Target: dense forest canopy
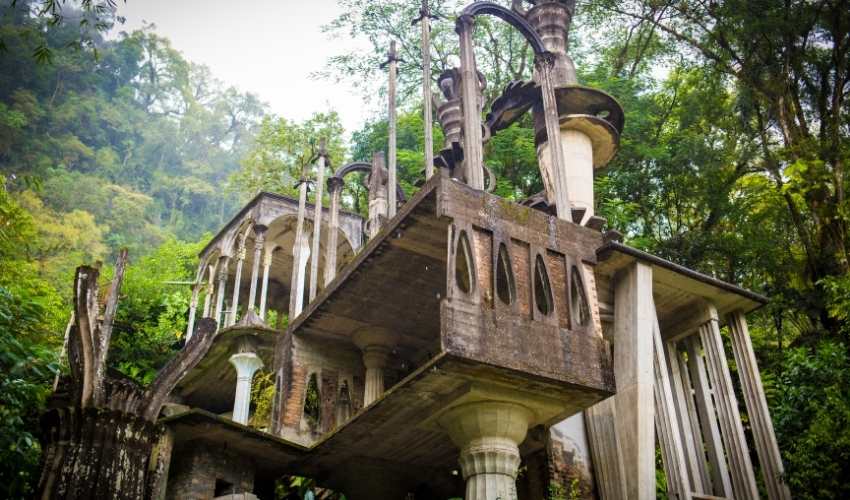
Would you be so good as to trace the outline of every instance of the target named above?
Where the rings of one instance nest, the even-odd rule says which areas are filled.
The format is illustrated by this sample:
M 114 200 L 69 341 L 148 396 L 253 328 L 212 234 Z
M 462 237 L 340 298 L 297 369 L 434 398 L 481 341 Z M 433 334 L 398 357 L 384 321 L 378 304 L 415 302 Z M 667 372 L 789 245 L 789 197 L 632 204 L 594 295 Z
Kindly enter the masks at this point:
M 596 178 L 597 210 L 633 245 L 682 264 L 769 295 L 772 302 L 752 316 L 751 330 L 794 497 L 836 498 L 850 495 L 850 282 L 848 274 L 848 183 L 846 170 L 850 148 L 850 4 L 845 1 L 589 1 L 579 2 L 570 45 L 582 83 L 615 95 L 626 111 L 626 126 L 617 158 Z M 132 256 L 111 357 L 115 368 L 143 383 L 175 352 L 184 332 L 189 289 L 169 283 L 192 280 L 198 250 L 246 199 L 262 189 L 293 195 L 296 180 L 309 175 L 319 136 L 328 139 L 332 165 L 369 158 L 387 145 L 387 123 L 381 114 L 346 137 L 336 112 L 321 109 L 303 123 L 272 114 L 257 96 L 238 91 L 215 79 L 209 69 L 186 60 L 154 27 L 108 37 L 94 25 L 119 22 L 108 3 L 82 2 L 83 14 L 74 17 L 65 2 L 0 2 L 0 293 L 0 476 L 7 498 L 27 496 L 37 465 L 36 419 L 61 362 L 73 267 L 85 262 L 108 261 L 120 248 L 128 247 Z M 339 53 L 316 78 L 338 78 L 360 86 L 374 107 L 384 106 L 385 92 L 373 84 L 386 80 L 380 70 L 390 39 L 398 40 L 401 54 L 398 156 L 400 185 L 411 194 L 424 173 L 419 29 L 409 26 L 421 7 L 418 0 L 339 0 L 341 15 L 326 24 L 328 36 L 366 38 L 372 49 Z M 485 162 L 497 176 L 496 194 L 516 201 L 541 191 L 530 116 L 494 136 L 486 147 Z M 511 80 L 531 77 L 531 53 L 519 35 L 497 20 L 481 20 L 475 32 L 477 61 L 488 82 L 484 97 L 490 103 Z M 450 0 L 434 2 L 432 75 L 457 64 L 453 17 L 464 3 Z M 354 210 L 365 210 L 365 192 L 352 179 L 345 202 Z M 443 136 L 435 126 L 435 148 L 440 149 Z M 61 5 L 59 17 L 46 8 Z

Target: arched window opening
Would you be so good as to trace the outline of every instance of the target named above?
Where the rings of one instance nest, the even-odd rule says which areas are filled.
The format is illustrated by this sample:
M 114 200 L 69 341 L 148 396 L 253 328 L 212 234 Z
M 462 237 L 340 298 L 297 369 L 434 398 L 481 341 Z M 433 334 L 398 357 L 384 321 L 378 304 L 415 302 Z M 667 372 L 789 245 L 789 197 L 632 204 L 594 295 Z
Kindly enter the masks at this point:
M 574 265 L 571 269 L 571 312 L 575 318 L 577 326 L 586 326 L 590 320 L 590 311 L 583 281 L 579 269 Z
M 497 265 L 495 277 L 496 279 L 496 295 L 504 304 L 509 305 L 515 301 L 516 293 L 514 278 L 509 254 L 504 243 L 500 243 L 497 258 Z
M 455 280 L 460 291 L 464 293 L 471 293 L 473 285 L 472 265 L 471 267 L 472 255 L 470 245 L 465 231 L 461 231 L 459 235 L 455 255 Z
M 304 416 L 311 427 L 315 427 L 319 424 L 321 416 L 321 402 L 319 388 L 316 373 L 311 373 L 307 386 L 304 407 Z
M 338 427 L 350 419 L 352 413 L 352 405 L 349 388 L 347 381 L 343 381 L 340 390 L 337 402 L 336 421 Z
M 534 293 L 537 310 L 542 314 L 547 316 L 553 312 L 554 308 L 553 301 L 553 297 L 547 271 L 542 256 L 538 254 L 535 261 L 534 282 Z

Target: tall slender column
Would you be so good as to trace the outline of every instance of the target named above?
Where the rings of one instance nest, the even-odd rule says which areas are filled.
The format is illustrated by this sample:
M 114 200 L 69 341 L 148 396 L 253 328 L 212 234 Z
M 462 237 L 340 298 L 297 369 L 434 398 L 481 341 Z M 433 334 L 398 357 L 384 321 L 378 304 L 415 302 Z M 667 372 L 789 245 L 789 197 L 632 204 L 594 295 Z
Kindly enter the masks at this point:
M 396 188 L 397 182 L 396 176 L 397 176 L 396 112 L 396 90 L 397 68 L 398 56 L 396 50 L 396 43 L 394 39 L 391 43 L 387 61 L 389 74 L 388 89 L 388 194 L 387 217 L 391 218 L 395 216 L 397 208 Z
M 719 321 L 716 310 L 713 305 L 709 305 L 709 314 L 712 319 L 699 328 L 715 399 L 718 410 L 718 417 L 723 435 L 732 481 L 733 492 L 736 499 L 759 499 L 758 491 L 742 424 L 736 396 L 734 392 L 719 328 Z
M 290 318 L 297 317 L 303 311 L 304 305 L 304 294 L 306 281 L 307 265 L 311 256 L 310 247 L 308 243 L 309 238 L 309 234 L 304 234 L 301 239 L 301 243 L 298 247 L 297 256 L 294 256 L 297 260 L 294 264 L 295 282 L 291 294 L 295 297 L 293 313 Z
M 532 412 L 527 408 L 516 403 L 493 401 L 481 401 L 463 404 L 450 409 L 438 419 L 439 423 L 448 433 L 453 442 L 460 448 L 459 462 L 466 485 L 465 500 L 478 500 L 517 499 L 516 481 L 520 460 L 518 445 L 526 436 L 529 423 L 532 419 Z
M 254 229 L 255 234 L 254 251 L 252 266 L 251 282 L 249 291 L 248 308 L 249 311 L 253 311 L 256 304 L 256 299 L 257 285 L 259 277 L 259 271 L 265 240 L 266 226 L 257 225 Z
M 423 90 L 424 151 L 425 167 L 425 173 L 426 179 L 430 179 L 434 172 L 433 143 L 431 73 L 430 42 L 430 22 L 431 16 L 428 4 L 428 0 L 423 0 L 420 11 L 421 33 L 421 47 L 423 70 L 423 78 L 422 82 Z
M 301 260 L 299 256 L 301 242 L 303 237 L 304 229 L 304 220 L 306 212 L 307 184 L 306 171 L 303 171 L 299 189 L 299 204 L 297 216 L 296 229 L 292 251 L 293 259 L 293 269 L 291 275 L 289 316 L 290 320 L 294 319 L 298 314 L 295 310 L 296 300 L 296 295 L 295 293 L 298 276 L 297 270 Z
M 230 258 L 225 256 L 219 257 L 218 272 L 218 285 L 215 310 L 215 319 L 220 328 L 223 322 L 222 319 L 225 295 L 226 281 L 228 273 L 229 262 Z
M 309 284 L 309 300 L 311 301 L 316 297 L 318 282 L 319 255 L 322 217 L 322 203 L 324 183 L 324 175 L 326 159 L 326 154 L 324 140 L 323 138 L 320 143 L 320 154 L 317 163 L 317 172 L 315 202 L 313 221 L 313 234 L 311 255 L 312 257 Z
M 247 352 L 232 355 L 229 360 L 236 370 L 237 374 L 237 379 L 233 411 L 232 416 L 232 420 L 243 425 L 247 425 L 249 417 L 251 394 L 252 379 L 257 370 L 263 367 L 263 362 L 255 353 Z
M 270 268 L 272 263 L 273 257 L 274 247 L 268 247 L 266 250 L 263 263 L 263 272 L 261 292 L 260 303 L 260 308 L 259 315 L 262 320 L 265 320 L 265 314 L 267 306 L 268 289 Z
M 733 494 L 728 468 L 723 451 L 723 447 L 718 426 L 715 408 L 710 389 L 704 361 L 699 351 L 699 344 L 700 340 L 695 334 L 685 339 L 688 356 L 689 375 L 694 389 L 695 401 L 709 462 L 713 491 L 716 496 L 729 496 Z
M 461 84 L 462 94 L 464 149 L 464 159 L 466 179 L 468 185 L 475 189 L 484 190 L 483 157 L 483 152 L 479 96 L 478 88 L 479 84 L 473 46 L 472 32 L 474 25 L 474 18 L 467 15 L 458 17 L 456 24 L 456 31 L 459 35 Z
M 549 201 L 556 204 L 558 219 L 572 221 L 572 209 L 567 180 L 567 171 L 563 155 L 564 151 L 561 144 L 561 134 L 559 122 L 557 105 L 552 77 L 552 73 L 555 61 L 553 53 L 537 54 L 535 62 L 541 81 L 541 89 L 544 115 L 548 146 L 550 154 L 550 163 L 552 184 L 554 188 L 554 199 Z M 592 171 L 592 149 L 591 151 L 591 173 Z
M 246 256 L 245 238 L 243 235 L 237 253 L 237 260 L 231 306 L 231 310 L 225 323 L 227 327 L 235 324 L 237 315 L 239 296 L 241 289 L 241 280 L 243 264 Z
M 205 286 L 205 293 L 203 315 L 204 318 L 209 318 L 212 306 L 212 302 L 214 293 L 215 265 L 208 265 L 206 269 L 207 279 L 207 283 Z
M 652 295 L 652 268 L 647 264 L 636 262 L 616 276 L 614 289 L 615 299 L 614 330 L 614 372 L 616 376 L 616 427 L 622 450 L 625 472 L 627 499 L 655 499 L 655 455 L 653 345 L 653 332 L 655 320 L 655 312 Z
M 703 494 L 710 494 L 712 490 L 705 462 L 705 454 L 703 448 L 700 429 L 693 402 L 692 389 L 687 376 L 687 370 L 675 341 L 666 342 L 669 377 L 680 424 L 680 431 L 688 466 L 688 472 L 693 492 Z
M 667 367 L 668 363 L 664 350 L 664 343 L 661 338 L 657 317 L 653 330 L 655 388 L 655 409 L 656 433 L 658 434 L 669 492 L 674 494 L 675 498 L 684 499 L 688 498 L 691 490 L 687 472 L 687 468 L 679 424 L 673 399 L 673 393 L 668 375 Z
M 743 312 L 735 311 L 728 316 L 728 321 L 733 352 L 741 383 L 742 390 L 751 424 L 753 435 L 765 482 L 770 500 L 790 500 L 791 496 L 788 486 L 784 481 L 784 469 L 766 399 L 756 359 L 749 334 L 746 318 Z
M 199 283 L 193 287 L 191 300 L 190 303 L 190 308 L 185 337 L 187 341 L 190 339 L 193 333 L 196 313 L 198 301 L 199 292 L 202 285 Z
M 370 239 L 374 237 L 379 233 L 385 215 L 387 210 L 387 185 L 385 181 L 384 156 L 383 152 L 379 151 L 373 154 L 371 170 L 368 183 L 369 191 L 369 198 L 368 231 Z
M 363 362 L 366 368 L 364 406 L 368 406 L 384 393 L 384 376 L 383 371 L 386 366 L 393 348 L 397 342 L 397 337 L 389 331 L 377 328 L 370 328 L 357 331 L 353 337 L 353 342 L 363 351 Z
M 331 175 L 328 180 L 328 188 L 331 199 L 330 208 L 328 234 L 326 245 L 326 252 L 324 272 L 324 283 L 326 287 L 334 278 L 336 273 L 339 224 L 339 219 L 340 201 L 343 184 L 343 179 Z

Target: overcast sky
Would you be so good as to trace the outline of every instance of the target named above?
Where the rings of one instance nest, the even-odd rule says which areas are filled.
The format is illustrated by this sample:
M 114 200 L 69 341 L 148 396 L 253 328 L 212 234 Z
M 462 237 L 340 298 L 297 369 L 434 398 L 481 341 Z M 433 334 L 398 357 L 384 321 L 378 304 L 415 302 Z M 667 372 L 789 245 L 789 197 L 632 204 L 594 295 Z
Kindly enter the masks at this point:
M 369 115 L 361 98 L 345 86 L 310 79 L 308 74 L 323 68 L 328 57 L 344 51 L 337 42 L 329 41 L 320 28 L 341 13 L 335 0 L 129 0 L 119 3 L 119 13 L 128 20 L 118 29 L 128 31 L 142 27 L 144 21 L 155 23 L 157 33 L 170 39 L 174 48 L 180 51 L 190 61 L 207 65 L 215 77 L 227 84 L 256 94 L 271 107 L 272 112 L 290 119 L 303 120 L 315 112 L 332 108 L 338 111 L 348 133 L 357 128 Z M 349 46 L 359 41 L 345 40 Z M 362 47 L 368 42 L 360 41 Z

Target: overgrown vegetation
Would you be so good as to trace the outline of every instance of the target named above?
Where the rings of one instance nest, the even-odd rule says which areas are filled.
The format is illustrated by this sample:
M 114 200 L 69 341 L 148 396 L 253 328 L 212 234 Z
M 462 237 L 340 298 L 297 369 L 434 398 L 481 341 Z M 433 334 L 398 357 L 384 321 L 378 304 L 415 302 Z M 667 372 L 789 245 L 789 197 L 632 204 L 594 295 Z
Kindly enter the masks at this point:
M 772 302 L 751 317 L 751 331 L 794 498 L 838 498 L 850 496 L 845 478 L 850 476 L 850 281 L 848 274 L 848 182 L 845 170 L 850 150 L 847 96 L 850 89 L 850 5 L 845 1 L 803 2 L 661 2 L 592 0 L 580 4 L 570 46 L 583 84 L 599 88 L 618 98 L 627 114 L 619 155 L 596 179 L 598 211 L 636 247 L 771 296 Z M 0 1 L 0 345 L 0 493 L 9 499 L 29 496 L 38 460 L 37 417 L 57 369 L 69 308 L 73 268 L 84 262 L 109 261 L 119 248 L 129 247 L 131 257 L 110 356 L 116 368 L 144 384 L 180 344 L 186 325 L 188 287 L 176 283 L 194 280 L 196 252 L 245 199 L 263 188 L 288 194 L 316 151 L 318 135 L 327 138 L 334 168 L 349 160 L 369 160 L 374 151 L 385 149 L 388 128 L 380 115 L 355 132 L 347 150 L 338 116 L 322 109 L 302 124 L 270 115 L 257 97 L 224 86 L 204 67 L 188 62 L 152 27 L 106 40 L 98 29 L 82 31 L 76 23 L 54 22 L 41 10 L 49 1 Z M 369 37 L 372 50 L 340 54 L 331 60 L 326 74 L 366 82 L 384 81 L 377 72 L 390 36 L 399 39 L 402 58 L 398 136 L 399 179 L 407 194 L 415 192 L 423 167 L 418 31 L 408 25 L 418 14 L 419 1 L 340 0 L 345 13 L 328 25 L 329 34 Z M 541 190 L 530 120 L 526 118 L 495 136 L 487 145 L 485 160 L 497 176 L 496 194 L 517 201 Z M 484 96 L 491 101 L 511 79 L 531 77 L 530 50 L 500 22 L 490 19 L 477 28 L 478 62 L 489 83 Z M 451 66 L 456 44 L 452 21 L 440 20 L 434 24 L 434 75 Z M 353 210 L 365 210 L 365 193 L 352 178 L 343 201 Z M 301 479 L 286 482 L 286 494 L 303 495 L 313 484 Z M 453 0 L 432 3 L 435 11 L 449 17 L 463 5 Z M 272 381 L 257 384 L 260 418 Z M 116 22 L 109 9 L 97 12 L 98 22 Z M 435 129 L 435 148 L 441 148 L 442 135 Z

